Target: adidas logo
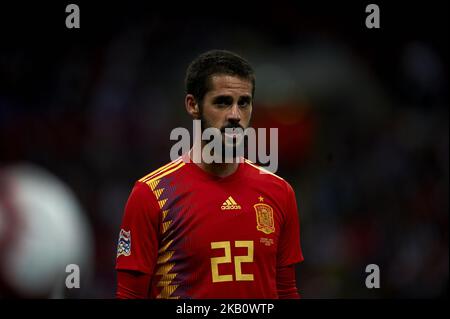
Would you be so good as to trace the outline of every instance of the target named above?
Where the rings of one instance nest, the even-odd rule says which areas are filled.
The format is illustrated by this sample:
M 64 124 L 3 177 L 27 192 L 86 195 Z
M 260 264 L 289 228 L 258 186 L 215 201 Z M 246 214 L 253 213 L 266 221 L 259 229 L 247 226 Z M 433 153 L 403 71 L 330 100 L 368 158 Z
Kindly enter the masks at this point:
M 241 206 L 236 203 L 234 199 L 230 196 L 229 196 L 227 200 L 222 204 L 221 209 L 222 210 L 236 210 L 241 209 Z

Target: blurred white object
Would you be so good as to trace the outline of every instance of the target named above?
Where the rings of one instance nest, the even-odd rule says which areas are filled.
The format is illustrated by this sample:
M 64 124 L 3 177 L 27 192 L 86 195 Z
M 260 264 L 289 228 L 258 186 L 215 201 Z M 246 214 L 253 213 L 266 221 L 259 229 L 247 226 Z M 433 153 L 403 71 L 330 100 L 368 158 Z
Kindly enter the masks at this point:
M 2 279 L 18 296 L 30 298 L 37 297 L 63 298 L 68 291 L 65 286 L 66 268 L 67 264 L 76 264 L 80 266 L 81 272 L 81 285 L 83 285 L 83 275 L 89 275 L 93 245 L 90 227 L 81 206 L 68 186 L 55 176 L 43 169 L 31 164 L 19 164 L 0 169 L 0 275 Z

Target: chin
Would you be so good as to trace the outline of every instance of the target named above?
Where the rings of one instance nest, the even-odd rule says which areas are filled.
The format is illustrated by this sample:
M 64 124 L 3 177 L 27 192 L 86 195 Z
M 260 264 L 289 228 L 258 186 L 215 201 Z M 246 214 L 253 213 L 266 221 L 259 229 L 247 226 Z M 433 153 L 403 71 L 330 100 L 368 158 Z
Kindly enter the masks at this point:
M 233 154 L 233 158 L 240 157 L 235 155 L 239 146 L 240 148 L 242 143 L 223 143 L 223 155 L 225 159 L 225 157 L 226 151 Z

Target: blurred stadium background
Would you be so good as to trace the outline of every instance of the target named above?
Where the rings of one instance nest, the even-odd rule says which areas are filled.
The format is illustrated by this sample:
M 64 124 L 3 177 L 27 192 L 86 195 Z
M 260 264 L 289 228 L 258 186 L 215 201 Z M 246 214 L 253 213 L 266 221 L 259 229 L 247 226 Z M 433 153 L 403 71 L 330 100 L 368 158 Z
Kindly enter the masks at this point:
M 177 8 L 176 12 L 142 2 L 92 3 L 75 1 L 81 8 L 81 30 L 65 30 L 65 3 L 2 7 L 0 15 L 0 228 L 0 296 L 91 298 L 114 298 L 116 280 L 114 268 L 117 238 L 124 206 L 134 181 L 153 169 L 169 161 L 170 131 L 178 126 L 193 127 L 183 107 L 183 81 L 187 65 L 198 53 L 215 48 L 232 50 L 246 57 L 255 68 L 257 79 L 254 127 L 279 127 L 280 147 L 278 173 L 292 184 L 297 194 L 301 221 L 301 238 L 305 260 L 298 268 L 298 285 L 304 298 L 440 298 L 448 293 L 448 190 L 449 186 L 448 93 L 448 13 L 443 5 L 428 3 L 418 7 L 403 3 L 397 8 L 381 2 L 381 30 L 369 30 L 364 27 L 366 3 L 347 5 L 321 3 L 316 5 L 283 1 L 256 7 L 230 2 L 227 7 Z M 44 285 L 41 292 L 31 288 L 12 293 L 11 286 L 38 285 L 33 279 L 55 271 L 52 267 L 75 259 L 87 265 L 81 268 L 81 289 L 57 293 Z M 374 263 L 380 266 L 382 288 L 369 290 L 365 286 L 365 266 Z M 33 235 L 18 221 L 31 214 L 41 224 Z M 10 258 L 19 252 L 32 254 L 11 265 Z M 33 243 L 27 249 L 17 250 L 23 240 Z M 55 221 L 58 210 L 70 217 Z M 46 200 L 60 205 L 39 205 Z M 60 274 L 52 279 L 61 286 Z

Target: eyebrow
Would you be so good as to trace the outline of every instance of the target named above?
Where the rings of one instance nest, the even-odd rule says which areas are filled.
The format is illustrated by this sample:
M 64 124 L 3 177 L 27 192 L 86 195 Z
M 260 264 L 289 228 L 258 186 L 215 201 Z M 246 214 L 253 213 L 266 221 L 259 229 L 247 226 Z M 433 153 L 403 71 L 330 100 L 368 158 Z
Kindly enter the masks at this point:
M 228 104 L 232 103 L 233 98 L 231 96 L 225 95 L 221 95 L 214 97 L 213 102 L 215 104 L 227 103 Z
M 231 96 L 227 95 L 220 95 L 215 97 L 214 96 L 212 103 L 213 101 L 213 104 L 227 103 L 230 104 L 232 103 L 233 99 Z M 252 97 L 248 95 L 244 95 L 239 97 L 239 102 L 245 102 L 250 103 L 252 99 Z

